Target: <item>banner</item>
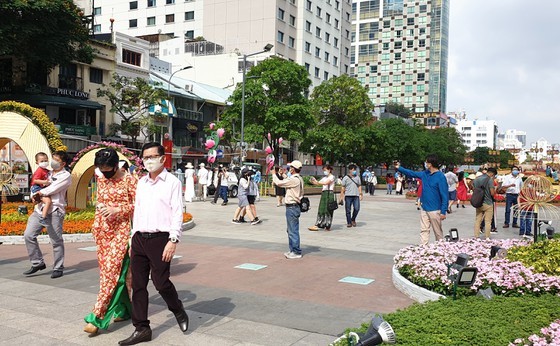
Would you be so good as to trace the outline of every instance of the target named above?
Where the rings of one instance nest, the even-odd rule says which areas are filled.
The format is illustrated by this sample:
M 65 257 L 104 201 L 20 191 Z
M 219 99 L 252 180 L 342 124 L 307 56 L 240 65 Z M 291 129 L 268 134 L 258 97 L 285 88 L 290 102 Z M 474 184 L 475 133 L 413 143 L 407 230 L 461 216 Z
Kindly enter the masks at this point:
M 172 158 L 173 148 L 173 144 L 172 140 L 168 139 L 164 139 L 163 141 L 163 145 L 165 150 L 165 160 L 164 167 L 168 170 L 172 168 Z

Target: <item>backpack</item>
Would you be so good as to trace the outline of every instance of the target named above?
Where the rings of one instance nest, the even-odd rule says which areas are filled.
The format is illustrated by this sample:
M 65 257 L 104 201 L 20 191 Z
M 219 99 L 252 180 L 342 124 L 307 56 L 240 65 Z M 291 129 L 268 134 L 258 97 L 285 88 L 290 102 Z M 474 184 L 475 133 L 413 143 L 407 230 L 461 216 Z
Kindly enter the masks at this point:
M 303 212 L 308 212 L 310 208 L 310 202 L 308 198 L 304 196 L 304 197 L 301 198 L 299 203 L 300 211 Z M 301 189 L 302 194 L 303 192 L 303 181 L 300 177 Z
M 484 200 L 486 192 L 486 188 L 488 184 L 488 182 L 490 178 L 487 178 L 485 183 L 482 186 L 478 187 L 474 187 L 472 195 L 470 201 L 471 205 L 476 208 L 482 207 Z

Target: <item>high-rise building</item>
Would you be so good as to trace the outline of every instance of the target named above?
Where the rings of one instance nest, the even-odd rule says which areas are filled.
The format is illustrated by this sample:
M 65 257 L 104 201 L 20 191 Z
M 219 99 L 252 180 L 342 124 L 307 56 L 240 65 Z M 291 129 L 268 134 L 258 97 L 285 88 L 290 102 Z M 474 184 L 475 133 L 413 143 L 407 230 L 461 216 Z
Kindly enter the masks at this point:
M 270 52 L 252 58 L 251 64 L 262 60 L 269 55 L 277 55 L 306 67 L 314 86 L 334 76 L 350 72 L 350 41 L 352 29 L 351 18 L 351 0 L 206 0 L 202 1 L 166 0 L 143 0 L 139 1 L 117 0 L 75 0 L 87 15 L 94 14 L 93 33 L 124 32 L 132 36 L 151 37 L 164 35 L 183 38 L 185 42 L 184 49 L 175 50 L 167 55 L 179 55 L 187 52 L 187 47 L 190 43 L 206 41 L 223 47 L 222 53 L 237 53 L 241 55 L 262 51 L 267 44 L 275 45 Z M 159 55 L 159 59 L 166 60 L 165 56 Z
M 468 147 L 468 151 L 472 151 L 479 147 L 487 147 L 491 149 L 496 149 L 497 142 L 498 128 L 497 122 L 493 120 L 471 120 L 463 119 L 458 121 L 456 128 L 462 138 L 463 144 Z
M 369 91 L 369 95 L 375 105 L 382 106 L 390 102 L 401 103 L 415 112 L 446 112 L 446 98 L 449 22 L 449 0 L 353 0 L 352 9 L 352 23 L 353 27 L 351 61 L 353 68 L 352 73 Z

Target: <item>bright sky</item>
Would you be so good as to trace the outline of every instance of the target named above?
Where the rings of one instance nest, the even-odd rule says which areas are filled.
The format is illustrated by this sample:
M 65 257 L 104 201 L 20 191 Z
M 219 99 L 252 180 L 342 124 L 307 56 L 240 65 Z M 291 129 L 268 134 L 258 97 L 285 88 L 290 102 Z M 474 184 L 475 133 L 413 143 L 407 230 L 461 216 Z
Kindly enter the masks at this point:
M 527 132 L 527 146 L 541 137 L 552 143 L 560 143 L 560 28 L 557 23 L 560 12 L 560 0 L 529 1 L 525 0 L 450 0 L 450 34 L 447 112 L 465 110 L 469 119 L 486 119 L 498 121 L 499 133 L 511 128 Z

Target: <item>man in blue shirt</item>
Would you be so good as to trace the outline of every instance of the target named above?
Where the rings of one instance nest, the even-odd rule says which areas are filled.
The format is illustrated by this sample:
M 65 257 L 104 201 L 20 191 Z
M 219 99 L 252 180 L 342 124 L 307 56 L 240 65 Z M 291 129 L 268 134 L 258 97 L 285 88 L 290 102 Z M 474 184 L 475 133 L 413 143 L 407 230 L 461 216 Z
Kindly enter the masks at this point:
M 407 176 L 421 179 L 423 188 L 420 199 L 422 207 L 421 214 L 421 245 L 427 245 L 429 241 L 430 227 L 434 232 L 436 241 L 443 239 L 442 221 L 446 218 L 448 203 L 448 185 L 444 174 L 439 169 L 440 165 L 437 156 L 432 154 L 427 156 L 424 166 L 426 170 L 420 171 L 414 171 L 400 167 L 400 162 L 395 162 L 395 168 L 400 172 Z

